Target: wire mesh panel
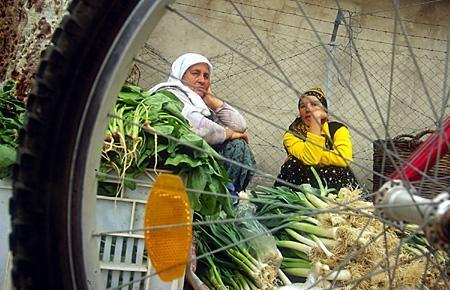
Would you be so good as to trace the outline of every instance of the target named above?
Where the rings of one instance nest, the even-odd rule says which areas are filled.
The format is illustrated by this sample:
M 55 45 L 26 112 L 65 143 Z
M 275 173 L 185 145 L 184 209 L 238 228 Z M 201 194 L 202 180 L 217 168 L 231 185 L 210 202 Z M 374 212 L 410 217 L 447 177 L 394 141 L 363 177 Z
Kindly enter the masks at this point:
M 393 76 L 391 80 L 391 52 L 379 51 L 371 49 L 361 49 L 350 54 L 338 46 L 334 54 L 337 69 L 333 67 L 333 81 L 330 85 L 332 94 L 328 97 L 330 118 L 341 121 L 349 125 L 352 138 L 354 161 L 352 165 L 353 169 L 360 179 L 369 187 L 372 180 L 372 140 L 383 139 L 401 134 L 412 134 L 434 126 L 434 115 L 450 112 L 440 104 L 442 97 L 440 93 L 444 77 L 442 73 L 445 63 L 444 57 L 426 55 L 417 57 L 421 70 L 420 75 L 408 53 L 397 54 L 394 61 Z M 280 37 L 272 37 L 271 42 L 271 51 L 277 62 L 289 79 L 284 78 L 262 49 L 258 48 L 257 39 L 247 39 L 236 40 L 236 49 L 245 54 L 250 55 L 265 69 L 283 81 L 277 79 L 237 56 L 232 52 L 210 57 L 214 67 L 212 79 L 214 93 L 239 109 L 247 119 L 249 130 L 250 144 L 257 160 L 258 168 L 275 176 L 286 156 L 282 141 L 283 135 L 288 126 L 298 114 L 297 107 L 298 93 L 314 86 L 327 87 L 328 63 L 328 56 L 324 48 L 319 45 L 301 42 Z M 153 64 L 166 74 L 148 68 L 140 67 L 141 77 L 141 85 L 148 87 L 166 79 L 170 68 L 169 62 L 148 46 L 140 57 Z M 424 79 L 427 89 L 422 84 L 420 78 Z M 294 89 L 288 86 L 289 81 Z
M 241 59 L 231 52 L 216 56 L 210 58 L 214 68 L 212 77 L 213 93 L 222 98 L 242 112 L 248 123 L 250 144 L 257 160 L 258 168 L 273 175 L 277 173 L 286 155 L 282 142 L 283 135 L 288 126 L 297 115 L 297 104 L 299 92 L 305 88 L 307 84 L 320 85 L 323 81 L 319 83 L 318 78 L 326 74 L 326 55 L 317 53 L 320 48 L 316 45 L 289 42 L 285 39 L 274 40 L 271 45 L 280 51 L 276 61 L 282 68 L 288 79 L 277 73 L 276 74 L 282 81 L 275 79 L 264 71 Z M 155 67 L 168 73 L 164 74 L 147 67 L 139 67 L 142 74 L 140 85 L 148 87 L 166 79 L 171 66 L 166 62 L 153 50 L 147 47 L 139 58 L 153 62 Z M 256 39 L 246 39 L 235 40 L 239 51 L 252 55 L 252 59 L 257 61 L 266 71 L 276 71 L 276 67 L 260 48 L 258 49 Z M 306 57 L 316 59 L 324 64 L 322 71 L 317 70 L 313 73 L 301 60 Z M 289 88 L 289 83 L 295 88 Z
M 333 92 L 331 112 L 351 126 L 352 138 L 354 149 L 354 165 L 362 178 L 370 182 L 373 174 L 370 170 L 372 166 L 371 154 L 374 140 L 385 139 L 390 139 L 402 134 L 415 134 L 426 129 L 435 128 L 437 120 L 450 112 L 448 105 L 442 104 L 442 85 L 444 81 L 444 76 L 445 57 L 422 55 L 415 57 L 419 66 L 414 65 L 414 59 L 406 52 L 397 54 L 393 56 L 391 52 L 379 51 L 368 49 L 360 49 L 351 56 L 336 54 L 337 59 L 346 61 L 345 65 L 340 66 L 342 77 L 337 78 L 333 85 Z M 393 60 L 394 66 L 390 67 Z M 352 57 L 354 63 L 350 63 Z
M 372 187 L 373 140 L 388 139 L 400 134 L 413 134 L 435 126 L 439 117 L 450 112 L 448 103 L 442 103 L 444 82 L 450 78 L 445 74 L 448 57 L 442 45 L 446 40 L 439 36 L 431 37 L 423 34 L 428 24 L 408 19 L 404 20 L 411 42 L 409 46 L 400 28 L 394 34 L 392 14 L 392 3 L 382 4 L 390 9 L 385 14 L 371 15 L 349 10 L 341 10 L 341 21 L 335 44 L 329 45 L 339 8 L 331 3 L 326 4 L 313 1 L 299 1 L 307 15 L 302 13 L 295 1 L 256 1 L 239 1 L 235 2 L 247 20 L 253 24 L 263 44 L 243 26 L 242 20 L 232 6 L 219 1 L 177 1 L 174 7 L 194 18 L 202 17 L 203 26 L 213 29 L 221 25 L 234 25 L 242 28 L 232 36 L 225 32 L 229 48 L 216 49 L 211 43 L 211 51 L 205 54 L 213 63 L 212 83 L 213 93 L 236 107 L 247 119 L 250 145 L 255 155 L 258 169 L 276 177 L 286 155 L 282 139 L 285 131 L 298 114 L 297 103 L 299 94 L 309 88 L 319 86 L 326 92 L 329 106 L 330 118 L 347 124 L 350 130 L 353 146 L 353 158 L 352 169 L 363 184 L 368 188 Z M 161 37 L 155 38 L 161 42 L 154 46 L 147 44 L 138 58 L 149 65 L 135 64 L 140 75 L 135 83 L 148 88 L 167 79 L 170 69 L 170 64 L 179 54 L 192 50 L 193 42 L 203 42 L 191 35 L 183 37 L 183 32 L 189 34 L 191 25 L 170 17 L 170 25 L 174 26 L 173 31 L 164 26 L 163 32 L 174 31 L 176 36 L 164 44 Z M 256 176 L 255 181 L 270 184 L 274 181 Z M 434 24 L 429 29 L 438 32 L 442 25 Z M 392 45 L 393 37 L 399 38 L 394 49 Z M 307 22 L 307 17 L 314 24 L 314 29 Z M 322 37 L 319 42 L 313 30 Z M 342 1 L 343 6 L 351 6 L 347 1 Z M 162 52 L 165 47 L 173 54 Z M 422 44 L 423 39 L 429 46 Z M 212 37 L 206 37 L 213 43 Z

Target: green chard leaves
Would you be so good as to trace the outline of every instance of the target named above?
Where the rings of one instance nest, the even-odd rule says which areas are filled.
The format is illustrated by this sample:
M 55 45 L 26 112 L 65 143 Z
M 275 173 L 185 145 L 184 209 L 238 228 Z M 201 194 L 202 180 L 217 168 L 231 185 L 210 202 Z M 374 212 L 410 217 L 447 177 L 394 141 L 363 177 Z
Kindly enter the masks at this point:
M 164 90 L 151 94 L 139 87 L 126 85 L 122 89 L 113 111 L 114 116 L 110 120 L 102 153 L 102 162 L 101 171 L 106 172 L 114 172 L 124 179 L 135 176 L 144 171 L 148 167 L 153 168 L 156 164 L 157 168 L 170 170 L 177 174 L 186 177 L 186 186 L 192 209 L 204 215 L 214 215 L 223 210 L 232 216 L 232 203 L 225 185 L 229 180 L 221 160 L 217 158 L 218 153 L 205 141 L 193 132 L 188 122 L 181 114 L 184 105 L 173 93 Z M 122 185 L 133 189 L 133 183 L 128 181 Z M 221 194 L 222 196 L 207 194 L 210 192 Z

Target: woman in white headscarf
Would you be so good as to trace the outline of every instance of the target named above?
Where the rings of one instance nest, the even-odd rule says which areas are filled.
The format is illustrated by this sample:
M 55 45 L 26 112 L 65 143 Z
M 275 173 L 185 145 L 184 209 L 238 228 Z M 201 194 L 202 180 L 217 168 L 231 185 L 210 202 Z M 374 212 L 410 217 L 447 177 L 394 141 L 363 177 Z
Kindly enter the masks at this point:
M 195 132 L 206 140 L 211 145 L 221 144 L 228 140 L 238 139 L 241 138 L 248 142 L 247 134 L 245 132 L 247 128 L 246 121 L 238 111 L 229 105 L 217 98 L 211 95 L 210 77 L 212 70 L 212 66 L 208 59 L 199 54 L 193 53 L 186 53 L 176 59 L 172 65 L 171 75 L 169 76 L 168 81 L 157 85 L 151 89 L 151 93 L 161 89 L 168 90 L 176 95 L 184 104 L 182 114 L 189 122 Z
M 239 160 L 234 160 L 245 164 L 251 167 L 255 167 L 255 161 L 248 145 L 248 138 L 246 133 L 247 127 L 246 121 L 240 113 L 234 108 L 211 94 L 211 90 L 210 79 L 212 71 L 212 66 L 208 59 L 200 54 L 192 53 L 186 53 L 177 58 L 172 65 L 171 74 L 168 81 L 157 85 L 152 88 L 150 92 L 155 92 L 159 90 L 167 90 L 173 93 L 183 102 L 184 106 L 182 114 L 189 122 L 194 131 L 217 150 L 222 155 L 231 159 L 236 159 L 235 157 L 239 156 Z M 253 172 L 227 162 L 226 161 L 225 165 L 231 179 L 235 181 L 234 185 L 237 192 L 244 190 L 253 174 Z

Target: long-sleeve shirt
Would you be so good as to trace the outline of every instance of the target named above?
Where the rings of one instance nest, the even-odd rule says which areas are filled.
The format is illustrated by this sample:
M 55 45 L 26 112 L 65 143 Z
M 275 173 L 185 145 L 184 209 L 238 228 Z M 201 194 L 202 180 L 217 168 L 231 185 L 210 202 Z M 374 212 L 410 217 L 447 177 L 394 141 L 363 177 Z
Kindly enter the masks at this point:
M 216 111 L 212 112 L 211 119 L 197 112 L 193 112 L 186 117 L 196 133 L 203 138 L 210 144 L 218 144 L 223 143 L 226 139 L 226 128 L 232 130 L 232 131 L 243 132 L 248 128 L 245 120 L 241 114 L 229 104 L 224 103 L 224 105 L 218 108 Z
M 293 134 L 289 132 L 285 133 L 283 141 L 288 153 L 300 160 L 307 165 L 312 165 L 327 166 L 332 165 L 342 167 L 347 167 L 350 163 L 352 159 L 352 146 L 349 131 L 346 126 L 342 126 L 335 132 L 333 140 L 333 150 L 326 150 L 326 139 L 325 134 L 330 136 L 328 123 L 325 122 L 320 136 L 308 132 L 306 136 L 306 140 L 297 137 Z
M 247 128 L 246 122 L 243 116 L 234 108 L 230 105 L 224 102 L 223 106 L 219 107 L 214 111 L 210 110 L 211 116 L 207 117 L 198 110 L 186 110 L 183 114 L 189 122 L 195 133 L 202 137 L 210 144 L 222 144 L 226 139 L 226 128 L 238 132 L 245 132 Z M 172 92 L 185 104 L 191 104 L 189 99 L 178 89 L 168 89 Z M 187 109 L 190 107 L 186 106 L 184 107 Z

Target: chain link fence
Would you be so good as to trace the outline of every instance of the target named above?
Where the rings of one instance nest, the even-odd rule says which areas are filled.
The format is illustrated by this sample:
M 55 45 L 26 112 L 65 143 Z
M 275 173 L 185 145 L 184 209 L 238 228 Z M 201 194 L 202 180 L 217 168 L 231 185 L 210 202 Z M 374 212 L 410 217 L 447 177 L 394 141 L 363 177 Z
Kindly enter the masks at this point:
M 256 39 L 245 37 L 235 40 L 233 46 L 239 53 L 229 51 L 219 55 L 208 55 L 214 67 L 212 77 L 213 93 L 239 109 L 247 119 L 250 143 L 256 158 L 258 169 L 268 174 L 276 176 L 286 156 L 282 141 L 285 131 L 298 114 L 297 105 L 299 93 L 311 87 L 320 86 L 328 95 L 330 118 L 347 124 L 351 132 L 354 158 L 352 165 L 354 172 L 367 187 L 371 188 L 372 179 L 373 141 L 403 134 L 415 134 L 427 128 L 432 128 L 440 115 L 449 113 L 449 105 L 442 103 L 444 82 L 446 61 L 445 54 L 434 53 L 430 55 L 421 53 L 413 58 L 409 52 L 396 52 L 362 48 L 357 50 L 344 46 L 336 46 L 333 55 L 335 65 L 331 62 L 327 50 L 321 44 L 307 43 L 279 36 L 272 36 L 264 42 L 269 44 L 269 50 L 276 61 L 276 65 L 261 47 Z M 140 85 L 147 88 L 167 79 L 172 59 L 167 59 L 158 51 L 147 45 L 138 58 L 151 66 L 140 65 L 135 66 L 133 75 Z M 263 176 L 255 176 L 255 182 L 269 184 L 274 182 Z M 248 57 L 258 63 L 258 67 L 245 60 L 240 54 Z M 158 72 L 150 66 L 158 68 Z

